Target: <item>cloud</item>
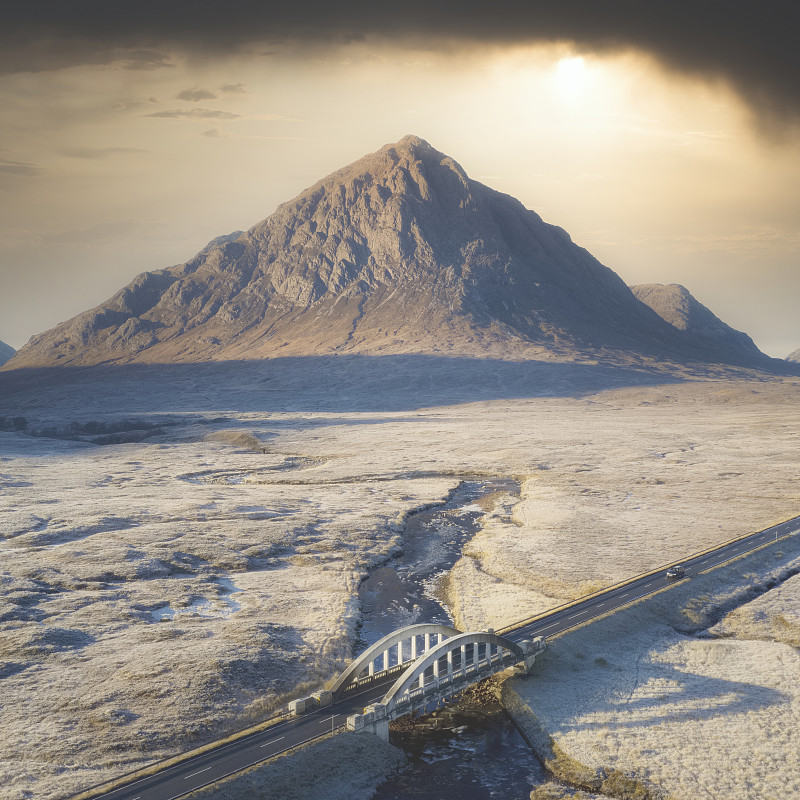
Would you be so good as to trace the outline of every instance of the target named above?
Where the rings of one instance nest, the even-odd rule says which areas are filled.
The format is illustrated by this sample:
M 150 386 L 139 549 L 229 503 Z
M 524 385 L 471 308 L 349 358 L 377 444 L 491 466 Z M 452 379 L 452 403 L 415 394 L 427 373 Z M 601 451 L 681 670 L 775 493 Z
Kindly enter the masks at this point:
M 118 155 L 146 153 L 148 151 L 138 148 L 116 147 L 64 147 L 59 150 L 60 154 L 68 157 L 82 159 L 101 159 Z
M 247 93 L 246 87 L 241 83 L 234 84 L 224 84 L 219 86 L 219 90 L 225 93 L 234 94 L 240 94 Z
M 88 227 L 34 234 L 34 240 L 46 245 L 99 247 L 110 246 L 118 246 L 120 241 L 135 241 L 139 238 L 145 236 L 153 237 L 165 231 L 167 224 L 160 222 L 125 219 L 95 224 Z
M 649 238 L 644 241 L 653 245 L 673 249 L 680 254 L 719 252 L 747 255 L 760 258 L 766 253 L 775 253 L 788 254 L 800 252 L 800 231 L 783 229 L 772 226 L 745 226 L 734 232 Z
M 209 99 L 218 99 L 218 96 L 210 90 L 197 88 L 191 88 L 180 91 L 175 97 L 176 99 L 194 102 Z
M 144 100 L 125 100 L 115 103 L 113 107 L 115 111 L 126 111 L 139 109 L 144 106 L 153 105 L 159 105 L 160 101 L 152 96 Z
M 298 122 L 298 118 L 275 114 L 268 114 L 246 115 L 215 109 L 197 107 L 192 109 L 172 109 L 149 113 L 143 116 L 151 118 L 170 119 L 207 120 L 233 120 L 244 119 L 291 123 Z
M 7 174 L 25 177 L 33 177 L 40 174 L 41 168 L 34 164 L 29 162 L 23 162 L 0 157 L 0 174 Z
M 202 120 L 215 119 L 223 119 L 230 120 L 243 118 L 243 115 L 214 109 L 198 108 L 188 109 L 165 110 L 144 115 L 151 118 L 174 119 L 198 119 Z
M 326 0 L 307 0 L 303 4 L 252 3 L 248 0 L 229 0 L 223 5 L 205 0 L 140 0 L 135 4 L 110 4 L 102 0 L 39 0 L 35 3 L 13 3 L 5 10 L 0 38 L 0 72 L 39 71 L 80 64 L 117 63 L 129 69 L 154 69 L 171 66 L 171 53 L 189 53 L 207 58 L 287 43 L 314 46 L 324 43 L 340 45 L 374 36 L 392 39 L 462 44 L 572 43 L 578 50 L 605 52 L 632 49 L 649 53 L 670 69 L 709 79 L 725 81 L 735 88 L 765 122 L 800 121 L 800 51 L 795 42 L 800 21 L 800 4 L 785 0 L 762 4 L 747 0 L 571 0 L 555 3 L 550 0 L 495 0 L 492 4 L 476 0 L 406 0 L 402 7 L 359 0 L 337 5 Z
M 711 131 L 685 131 L 683 135 L 689 137 L 714 141 L 719 141 L 730 138 L 733 134 L 733 131 L 721 130 L 715 130 Z
M 96 223 L 91 226 L 56 230 L 43 230 L 41 226 L 25 229 L 6 228 L 0 232 L 0 246 L 8 248 L 28 248 L 36 246 L 55 247 L 70 247 L 94 249 L 117 248 L 122 243 L 139 243 L 143 241 L 161 241 L 170 236 L 170 230 L 167 223 L 151 220 L 121 219 L 108 222 Z
M 125 53 L 123 57 L 115 59 L 116 63 L 124 69 L 131 70 L 153 70 L 167 68 L 171 68 L 175 66 L 171 56 L 167 53 L 146 49 L 136 49 Z

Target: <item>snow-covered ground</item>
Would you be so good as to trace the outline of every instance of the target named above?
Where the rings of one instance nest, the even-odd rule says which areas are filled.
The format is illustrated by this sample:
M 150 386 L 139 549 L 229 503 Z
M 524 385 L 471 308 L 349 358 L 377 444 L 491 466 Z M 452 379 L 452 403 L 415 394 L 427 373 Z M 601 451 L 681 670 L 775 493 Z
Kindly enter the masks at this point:
M 404 515 L 443 497 L 467 475 L 512 475 L 522 480 L 522 498 L 502 497 L 446 581 L 446 594 L 460 625 L 494 627 L 800 511 L 797 456 L 800 439 L 799 387 L 795 381 L 672 382 L 651 372 L 590 366 L 408 356 L 385 363 L 363 359 L 317 360 L 65 372 L 55 385 L 35 373 L 3 379 L 0 412 L 4 428 L 28 427 L 0 433 L 0 532 L 2 536 L 0 650 L 3 700 L 0 712 L 0 757 L 4 797 L 56 798 L 256 721 L 297 693 L 325 680 L 349 657 L 358 619 L 357 588 L 361 577 L 401 548 Z M 768 655 L 772 670 L 789 670 L 787 658 Z

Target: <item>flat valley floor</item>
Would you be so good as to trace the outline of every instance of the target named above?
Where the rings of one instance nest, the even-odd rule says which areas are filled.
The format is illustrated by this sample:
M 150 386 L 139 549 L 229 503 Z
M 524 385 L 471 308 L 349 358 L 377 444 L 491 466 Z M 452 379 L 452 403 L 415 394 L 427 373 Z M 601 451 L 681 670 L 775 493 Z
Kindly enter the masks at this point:
M 55 799 L 254 723 L 334 674 L 350 656 L 360 628 L 359 582 L 402 550 L 406 515 L 445 498 L 463 479 L 504 475 L 518 480 L 521 493 L 496 496 L 455 566 L 432 587 L 460 627 L 497 627 L 800 512 L 800 380 L 745 373 L 672 376 L 644 368 L 424 356 L 342 357 L 170 366 L 155 365 L 0 374 L 0 587 L 0 729 L 0 768 L 3 797 Z M 619 661 L 619 675 L 599 689 L 608 698 L 627 692 L 630 703 L 589 708 L 567 703 L 535 710 L 563 751 L 587 766 L 635 773 L 676 798 L 776 799 L 796 794 L 800 668 L 800 582 L 780 579 L 775 588 L 717 620 L 704 639 L 676 630 L 666 614 L 661 627 L 636 631 L 640 657 Z M 577 663 L 580 647 L 565 640 L 540 672 L 555 698 L 569 694 L 564 663 Z M 680 706 L 664 716 L 646 703 L 680 685 Z M 765 570 L 786 575 L 800 554 L 789 545 Z M 754 760 L 766 766 L 750 781 Z

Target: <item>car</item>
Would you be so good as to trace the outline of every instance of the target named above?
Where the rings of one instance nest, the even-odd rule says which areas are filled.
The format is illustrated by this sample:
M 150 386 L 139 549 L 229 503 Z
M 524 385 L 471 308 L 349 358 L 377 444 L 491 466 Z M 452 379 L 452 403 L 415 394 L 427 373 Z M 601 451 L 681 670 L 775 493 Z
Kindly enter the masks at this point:
M 666 577 L 673 580 L 683 578 L 685 575 L 685 568 L 681 565 L 675 565 L 667 569 L 666 573 Z

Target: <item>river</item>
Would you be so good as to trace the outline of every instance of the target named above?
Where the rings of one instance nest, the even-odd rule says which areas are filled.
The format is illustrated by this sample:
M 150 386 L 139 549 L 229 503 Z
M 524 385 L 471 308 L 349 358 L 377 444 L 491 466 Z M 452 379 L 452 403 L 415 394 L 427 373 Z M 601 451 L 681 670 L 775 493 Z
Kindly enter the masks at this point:
M 403 749 L 410 760 L 407 767 L 378 787 L 373 800 L 416 798 L 420 800 L 442 800 L 449 797 L 471 800 L 497 798 L 526 800 L 532 788 L 547 779 L 542 766 L 499 703 L 473 697 L 448 705 L 400 731 L 392 731 L 392 742 Z M 372 572 L 359 589 L 362 612 L 359 651 L 398 628 L 420 622 L 454 623 L 439 595 L 439 582 L 461 556 L 463 548 L 480 529 L 482 518 L 498 495 L 519 495 L 519 484 L 511 478 L 477 478 L 463 480 L 443 504 L 410 514 L 404 531 L 402 555 Z

